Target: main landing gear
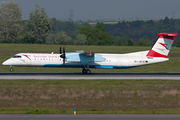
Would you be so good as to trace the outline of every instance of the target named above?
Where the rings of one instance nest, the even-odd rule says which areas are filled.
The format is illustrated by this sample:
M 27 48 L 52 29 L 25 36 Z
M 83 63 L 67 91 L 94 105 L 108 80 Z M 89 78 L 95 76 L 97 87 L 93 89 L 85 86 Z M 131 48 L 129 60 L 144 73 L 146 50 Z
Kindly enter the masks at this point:
M 82 69 L 82 73 L 85 74 L 90 74 L 92 72 L 88 69 L 84 69 L 86 68 Z
M 13 70 L 12 66 L 10 66 L 10 72 L 14 71 Z
M 90 74 L 91 72 L 89 69 L 89 65 L 85 66 L 85 64 L 83 70 L 82 68 L 82 73 L 85 74 Z

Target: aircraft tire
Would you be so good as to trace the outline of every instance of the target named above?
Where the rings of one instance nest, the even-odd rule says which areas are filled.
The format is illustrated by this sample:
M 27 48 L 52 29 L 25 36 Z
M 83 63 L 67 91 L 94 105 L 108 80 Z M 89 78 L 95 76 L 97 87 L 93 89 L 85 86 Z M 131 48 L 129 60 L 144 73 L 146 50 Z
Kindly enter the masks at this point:
M 88 68 L 87 73 L 88 74 L 92 73 L 91 72 Z
M 14 71 L 12 70 L 14 69 L 10 68 L 10 72 Z
M 82 71 L 83 74 L 86 74 L 87 72 L 86 68 L 85 70 L 84 68 Z

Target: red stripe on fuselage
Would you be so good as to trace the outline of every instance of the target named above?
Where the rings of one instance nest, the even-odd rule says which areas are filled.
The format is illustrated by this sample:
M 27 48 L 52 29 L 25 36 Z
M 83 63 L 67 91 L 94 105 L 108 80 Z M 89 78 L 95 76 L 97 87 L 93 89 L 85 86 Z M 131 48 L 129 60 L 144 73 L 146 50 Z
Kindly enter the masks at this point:
M 24 54 L 22 55 L 26 57 L 30 60 L 31 60 L 28 55 L 24 55 Z
M 163 54 L 158 53 L 151 49 L 146 56 L 149 57 L 160 57 L 167 58 L 167 56 L 165 55 L 161 55 Z

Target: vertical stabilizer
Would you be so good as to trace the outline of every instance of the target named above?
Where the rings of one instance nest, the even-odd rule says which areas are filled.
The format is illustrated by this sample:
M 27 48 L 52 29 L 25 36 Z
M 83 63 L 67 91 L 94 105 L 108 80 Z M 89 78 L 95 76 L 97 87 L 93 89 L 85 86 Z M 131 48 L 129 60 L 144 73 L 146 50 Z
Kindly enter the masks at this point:
M 177 33 L 158 33 L 159 38 L 155 44 L 152 48 L 148 53 L 146 56 L 149 57 L 160 57 L 167 58 L 169 52 L 171 47 L 174 40 L 177 35 Z

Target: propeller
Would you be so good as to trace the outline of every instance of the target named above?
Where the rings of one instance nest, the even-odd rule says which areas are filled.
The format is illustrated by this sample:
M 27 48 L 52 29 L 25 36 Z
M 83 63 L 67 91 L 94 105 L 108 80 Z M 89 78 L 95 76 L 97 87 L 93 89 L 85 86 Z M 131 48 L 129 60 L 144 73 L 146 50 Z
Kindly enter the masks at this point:
M 61 56 L 60 54 L 60 57 L 63 58 L 63 64 L 65 64 L 65 57 L 66 59 L 65 52 L 65 48 L 63 46 L 63 53 L 61 55 L 61 47 L 60 48 L 60 52 Z
M 61 46 L 60 49 L 60 54 L 62 54 L 61 50 Z

